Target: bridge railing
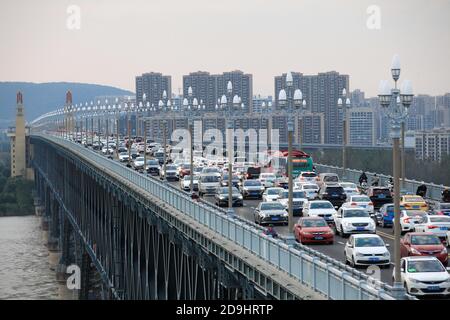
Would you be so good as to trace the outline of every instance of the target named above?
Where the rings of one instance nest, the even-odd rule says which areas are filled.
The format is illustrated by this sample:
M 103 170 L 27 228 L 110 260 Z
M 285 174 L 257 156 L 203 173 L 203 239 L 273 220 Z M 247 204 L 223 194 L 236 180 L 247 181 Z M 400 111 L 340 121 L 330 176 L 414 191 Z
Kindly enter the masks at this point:
M 424 183 L 427 187 L 427 198 L 437 201 L 441 200 L 442 191 L 447 187 L 443 185 L 439 185 L 432 183 L 428 183 L 426 182 Z M 331 165 L 315 164 L 318 172 L 323 173 L 327 172 L 331 173 L 335 173 L 342 177 L 343 177 L 344 171 L 342 167 L 332 166 Z M 402 192 L 415 194 L 418 186 L 422 184 L 422 181 L 413 180 L 409 179 L 405 179 L 404 184 L 402 188 Z M 345 171 L 346 176 L 345 180 L 350 182 L 359 183 L 359 178 L 363 170 L 347 169 Z M 380 178 L 380 185 L 386 185 L 386 187 L 391 176 L 372 172 L 366 172 L 368 179 L 369 185 L 375 174 Z
M 179 211 L 186 214 L 215 232 L 246 249 L 279 269 L 284 271 L 292 277 L 316 291 L 322 293 L 326 298 L 339 300 L 344 299 L 384 299 L 389 300 L 394 299 L 388 292 L 393 288 L 358 271 L 342 267 L 342 263 L 329 257 L 325 259 L 324 255 L 312 249 L 304 250 L 303 246 L 289 246 L 280 239 L 274 239 L 263 234 L 261 230 L 241 220 L 228 216 L 224 210 L 203 202 L 194 202 L 188 194 L 152 177 L 145 176 L 115 161 L 111 160 L 80 145 L 57 137 L 46 135 L 34 135 L 53 142 L 58 145 L 66 148 L 94 162 L 99 166 L 110 170 L 158 198 Z M 266 286 L 272 285 L 266 282 Z

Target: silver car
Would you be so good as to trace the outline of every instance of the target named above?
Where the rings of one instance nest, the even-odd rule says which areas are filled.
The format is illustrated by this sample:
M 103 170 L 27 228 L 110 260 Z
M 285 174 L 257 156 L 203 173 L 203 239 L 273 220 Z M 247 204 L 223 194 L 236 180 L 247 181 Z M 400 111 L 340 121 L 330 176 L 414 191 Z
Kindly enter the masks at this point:
M 288 214 L 283 205 L 277 202 L 261 202 L 255 210 L 254 217 L 255 223 L 260 224 L 288 224 Z

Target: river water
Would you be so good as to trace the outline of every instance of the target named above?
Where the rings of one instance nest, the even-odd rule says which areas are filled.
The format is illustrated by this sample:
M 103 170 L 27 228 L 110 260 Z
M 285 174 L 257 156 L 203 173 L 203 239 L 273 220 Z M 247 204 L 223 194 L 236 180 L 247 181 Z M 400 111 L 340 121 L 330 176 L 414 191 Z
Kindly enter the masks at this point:
M 51 257 L 44 240 L 44 232 L 40 227 L 40 218 L 36 216 L 26 216 L 22 217 L 0 217 L 0 299 L 60 299 L 60 289 L 61 285 L 56 281 L 56 277 L 54 269 L 50 263 Z

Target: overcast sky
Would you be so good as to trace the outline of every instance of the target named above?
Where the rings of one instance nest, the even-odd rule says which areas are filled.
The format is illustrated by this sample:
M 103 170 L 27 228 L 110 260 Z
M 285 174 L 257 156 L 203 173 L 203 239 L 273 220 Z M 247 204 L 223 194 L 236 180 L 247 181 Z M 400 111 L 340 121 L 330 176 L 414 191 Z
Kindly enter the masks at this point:
M 450 0 L 276 0 L 33 0 L 0 0 L 0 81 L 23 81 L 38 82 L 71 81 L 111 85 L 135 91 L 134 77 L 144 72 L 154 71 L 172 75 L 172 87 L 175 94 L 182 85 L 182 75 L 199 70 L 217 73 L 238 69 L 253 74 L 254 94 L 273 95 L 274 76 L 290 70 L 311 74 L 332 70 L 350 75 L 350 89 L 361 88 L 371 97 L 377 93 L 379 80 L 388 78 L 391 59 L 394 53 L 401 55 L 402 79 L 412 80 L 415 93 L 442 94 L 450 91 Z M 66 11 L 69 5 L 77 5 L 81 10 L 81 30 L 69 30 L 66 25 L 69 15 Z M 381 28 L 377 31 L 366 26 L 370 15 L 366 11 L 370 5 L 378 5 L 381 11 Z

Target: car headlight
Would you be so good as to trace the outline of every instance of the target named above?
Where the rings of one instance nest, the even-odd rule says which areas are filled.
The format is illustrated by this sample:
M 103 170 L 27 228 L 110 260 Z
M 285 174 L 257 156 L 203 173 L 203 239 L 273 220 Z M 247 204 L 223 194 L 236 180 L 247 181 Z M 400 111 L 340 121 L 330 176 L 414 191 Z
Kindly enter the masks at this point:
M 288 212 L 284 212 L 283 215 L 285 217 L 289 216 L 288 215 Z
M 390 256 L 390 254 L 387 250 L 383 255 L 383 256 L 388 257 Z
M 348 222 L 346 222 L 345 221 L 344 226 L 348 228 L 352 226 L 352 223 Z
M 362 253 L 356 252 L 355 256 L 359 257 L 363 257 L 364 255 Z
M 369 226 L 371 229 L 375 228 L 375 223 L 372 221 L 369 222 Z
M 420 281 L 416 279 L 412 278 L 409 278 L 410 282 L 415 283 L 420 283 Z
M 421 254 L 417 249 L 413 248 L 411 248 L 411 253 L 419 255 L 421 255 Z
M 240 194 L 238 197 L 239 200 L 242 200 L 243 198 L 242 194 L 241 196 Z

